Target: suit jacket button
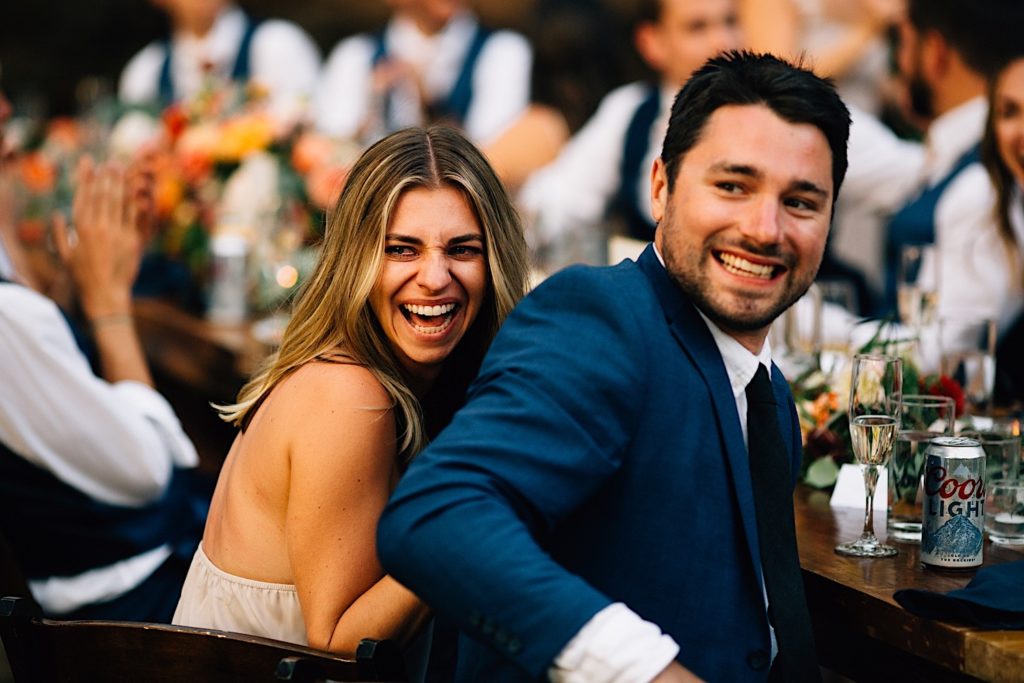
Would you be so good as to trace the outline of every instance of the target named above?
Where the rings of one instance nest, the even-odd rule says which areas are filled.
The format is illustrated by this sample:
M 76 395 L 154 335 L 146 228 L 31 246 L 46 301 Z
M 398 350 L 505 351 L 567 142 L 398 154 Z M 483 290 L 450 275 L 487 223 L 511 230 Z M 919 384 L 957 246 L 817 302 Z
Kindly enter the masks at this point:
M 746 658 L 747 663 L 754 671 L 762 671 L 768 668 L 771 662 L 769 654 L 762 650 L 756 650 L 749 653 Z
M 481 620 L 481 616 L 479 612 L 475 610 L 469 614 L 468 620 L 469 624 L 474 627 L 479 627 Z
M 486 617 L 483 621 L 481 629 L 482 632 L 485 636 L 489 636 L 493 634 L 495 630 L 495 626 L 492 620 Z
M 506 647 L 509 653 L 514 655 L 521 651 L 522 647 L 521 641 L 517 637 L 513 637 L 509 639 Z

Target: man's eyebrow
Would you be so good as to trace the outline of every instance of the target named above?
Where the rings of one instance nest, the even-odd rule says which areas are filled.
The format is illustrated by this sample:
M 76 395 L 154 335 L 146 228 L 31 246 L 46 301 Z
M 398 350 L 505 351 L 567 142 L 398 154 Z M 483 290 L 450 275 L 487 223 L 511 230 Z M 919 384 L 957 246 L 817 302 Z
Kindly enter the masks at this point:
M 810 181 L 804 180 L 793 181 L 792 186 L 793 191 L 806 192 L 817 195 L 823 198 L 828 198 L 829 192 Z
M 764 175 L 762 171 L 752 166 L 742 164 L 726 162 L 720 162 L 709 167 L 712 172 L 737 174 L 757 179 L 761 179 Z M 827 190 L 808 180 L 795 180 L 790 185 L 791 191 L 808 192 L 825 198 L 830 194 Z
M 741 164 L 726 162 L 719 162 L 710 166 L 710 171 L 715 172 L 723 172 L 747 176 L 755 178 L 759 178 L 763 177 L 763 173 L 758 169 L 752 166 Z

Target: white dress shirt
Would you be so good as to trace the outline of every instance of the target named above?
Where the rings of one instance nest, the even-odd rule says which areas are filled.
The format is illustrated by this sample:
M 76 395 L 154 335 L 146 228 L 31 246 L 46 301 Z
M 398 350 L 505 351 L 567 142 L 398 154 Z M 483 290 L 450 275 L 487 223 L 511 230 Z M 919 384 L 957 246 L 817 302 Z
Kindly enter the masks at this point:
M 552 163 L 533 174 L 520 192 L 518 200 L 531 225 L 531 240 L 537 248 L 573 234 L 595 230 L 604 222 L 607 211 L 620 187 L 620 167 L 624 150 L 626 132 L 638 108 L 649 93 L 649 84 L 637 82 L 621 86 L 604 97 L 593 116 L 570 140 Z M 637 207 L 643 215 L 649 215 L 650 171 L 661 150 L 673 101 L 678 89 L 663 85 L 660 94 L 660 110 L 651 130 L 638 181 L 637 196 L 642 206 Z
M 679 647 L 671 637 L 662 633 L 658 626 L 644 620 L 622 603 L 613 603 L 593 616 L 569 642 L 554 660 L 554 666 L 549 669 L 549 678 L 554 683 L 647 683 L 668 666 L 679 652 Z M 732 337 L 725 333 L 698 310 L 712 335 L 723 360 L 737 408 L 745 446 L 747 442 L 747 401 L 745 390 L 762 363 L 771 372 L 771 348 L 767 337 L 759 354 L 753 354 Z M 773 631 L 771 636 L 773 660 L 777 650 Z M 656 253 L 664 266 L 660 253 Z
M 140 506 L 156 499 L 165 491 L 174 467 L 194 467 L 198 462 L 197 454 L 169 404 L 151 387 L 130 380 L 111 384 L 95 376 L 77 346 L 67 325 L 54 302 L 21 285 L 0 284 L 0 374 L 4 379 L 0 399 L 0 441 L 28 462 L 52 473 L 63 482 L 101 502 L 124 506 Z M 84 605 L 109 600 L 142 583 L 171 553 L 169 546 L 162 546 L 127 560 L 78 575 L 29 582 L 34 595 L 46 612 L 58 614 L 72 611 Z
M 290 121 L 301 115 L 309 106 L 319 73 L 320 57 L 318 47 L 304 31 L 293 23 L 281 20 L 267 20 L 260 23 L 253 37 L 250 55 L 250 76 L 252 81 L 267 89 L 272 112 L 282 119 Z M 201 89 L 207 74 L 203 65 L 212 66 L 212 74 L 225 81 L 229 79 L 245 31 L 246 21 L 244 13 L 238 7 L 230 7 L 220 14 L 209 32 L 201 38 L 185 32 L 175 32 L 172 38 L 172 53 L 171 74 L 178 98 L 189 99 Z M 147 104 L 159 99 L 160 74 L 166 55 L 164 41 L 155 41 L 144 48 L 131 59 L 122 72 L 119 88 L 120 98 L 126 103 Z
M 377 46 L 377 36 L 362 34 L 345 39 L 334 48 L 327 59 L 315 99 L 315 122 L 320 131 L 335 137 L 354 138 L 367 135 L 369 143 L 384 134 L 382 122 L 372 120 L 380 114 L 381 104 L 372 92 L 373 59 Z M 479 145 L 493 140 L 523 112 L 529 102 L 532 51 L 524 36 L 502 29 L 490 35 L 479 56 L 472 78 L 473 96 L 463 126 L 467 136 Z M 389 22 L 383 33 L 388 55 L 408 63 L 419 76 L 428 99 L 439 99 L 448 95 L 461 72 L 465 56 L 478 26 L 476 18 L 467 11 L 456 15 L 437 35 L 425 35 L 408 19 L 398 16 Z M 423 125 L 419 96 L 410 85 L 394 92 L 392 116 L 398 127 Z

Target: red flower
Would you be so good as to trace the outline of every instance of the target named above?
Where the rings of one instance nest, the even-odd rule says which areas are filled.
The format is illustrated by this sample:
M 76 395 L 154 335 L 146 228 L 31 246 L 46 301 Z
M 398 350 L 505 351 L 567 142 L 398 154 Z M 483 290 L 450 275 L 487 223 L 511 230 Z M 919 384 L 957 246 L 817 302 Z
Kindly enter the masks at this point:
M 926 378 L 922 381 L 924 392 L 929 395 L 942 396 L 952 398 L 955 402 L 955 410 L 957 418 L 963 414 L 965 406 L 965 395 L 963 389 L 957 381 L 945 375 L 933 375 Z

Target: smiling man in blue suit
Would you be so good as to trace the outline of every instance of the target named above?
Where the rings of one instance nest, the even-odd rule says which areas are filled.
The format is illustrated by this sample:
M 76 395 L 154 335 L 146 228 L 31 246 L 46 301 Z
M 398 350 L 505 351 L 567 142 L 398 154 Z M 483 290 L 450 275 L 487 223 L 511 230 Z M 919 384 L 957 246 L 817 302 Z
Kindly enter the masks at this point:
M 499 332 L 462 411 L 404 475 L 379 525 L 378 548 L 384 567 L 461 628 L 457 681 L 562 681 L 817 680 L 818 671 L 796 550 L 791 497 L 801 453 L 796 413 L 784 379 L 772 362 L 767 337 L 769 324 L 808 289 L 820 264 L 836 195 L 845 172 L 849 114 L 828 81 L 770 56 L 734 53 L 712 60 L 695 74 L 676 99 L 661 157 L 652 168 L 652 215 L 658 223 L 654 242 L 638 259 L 607 268 L 573 267 L 549 279 L 521 303 Z

